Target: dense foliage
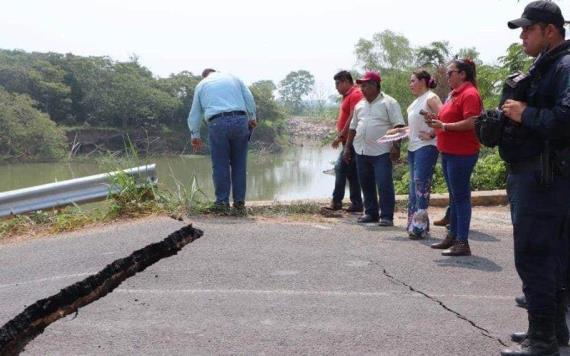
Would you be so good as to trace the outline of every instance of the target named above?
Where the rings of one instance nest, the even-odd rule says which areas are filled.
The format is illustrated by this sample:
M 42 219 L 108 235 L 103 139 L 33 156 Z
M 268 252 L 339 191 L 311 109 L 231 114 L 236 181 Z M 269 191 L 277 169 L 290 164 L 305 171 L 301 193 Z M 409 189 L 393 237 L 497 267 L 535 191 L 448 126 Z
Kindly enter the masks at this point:
M 58 128 L 54 122 L 50 120 L 47 114 L 41 112 L 34 107 L 34 102 L 26 95 L 8 93 L 4 89 L 0 89 L 0 141 L 0 159 L 16 159 L 20 160 L 33 159 L 57 159 L 62 157 L 65 153 L 65 137 L 62 131 Z
M 54 123 L 59 127 L 90 128 L 114 128 L 126 131 L 142 128 L 162 132 L 187 133 L 186 121 L 196 86 L 201 78 L 185 70 L 165 78 L 157 78 L 134 57 L 125 62 L 114 61 L 107 57 L 84 57 L 71 54 L 45 53 L 29 53 L 22 51 L 0 50 L 0 84 L 7 92 L 32 98 L 28 103 L 34 114 L 26 120 L 34 122 L 41 111 L 44 124 L 51 121 L 49 132 L 56 130 Z M 273 96 L 275 86 L 272 82 L 260 81 L 252 86 L 258 108 L 258 116 L 263 123 L 253 139 L 258 137 L 268 144 L 274 143 L 282 132 L 283 115 Z M 64 135 L 56 134 L 51 141 L 56 142 L 57 148 L 38 148 L 23 155 L 20 149 L 16 147 L 0 152 L 5 157 L 18 157 L 33 159 L 52 159 L 61 155 L 61 150 L 68 144 Z M 15 141 L 24 146 L 31 147 L 33 142 L 27 139 L 35 136 L 33 132 L 20 133 L 32 128 L 11 116 L 3 114 L 0 119 L 5 125 L 20 126 L 18 137 L 15 131 L 4 131 L 3 140 Z

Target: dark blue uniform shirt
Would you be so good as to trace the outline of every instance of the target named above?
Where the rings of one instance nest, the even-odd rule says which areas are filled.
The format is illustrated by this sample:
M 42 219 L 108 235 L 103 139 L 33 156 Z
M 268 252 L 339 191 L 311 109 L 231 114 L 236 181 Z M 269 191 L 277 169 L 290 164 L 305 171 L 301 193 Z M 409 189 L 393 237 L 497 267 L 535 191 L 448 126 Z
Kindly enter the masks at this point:
M 539 157 L 543 149 L 545 140 L 550 140 L 551 147 L 555 149 L 570 146 L 570 53 L 570 40 L 566 42 L 547 53 L 540 55 L 530 69 L 529 73 L 533 78 L 528 94 L 527 101 L 528 105 L 522 116 L 522 124 L 516 128 L 516 139 L 504 140 L 499 146 L 500 155 L 507 163 L 514 163 L 528 161 Z

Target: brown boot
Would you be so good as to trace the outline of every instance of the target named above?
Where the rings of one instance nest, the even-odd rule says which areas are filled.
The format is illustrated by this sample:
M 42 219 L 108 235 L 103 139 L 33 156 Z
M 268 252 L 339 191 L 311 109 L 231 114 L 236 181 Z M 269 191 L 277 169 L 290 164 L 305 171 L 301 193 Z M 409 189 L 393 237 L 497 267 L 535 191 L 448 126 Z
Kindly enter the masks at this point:
M 432 244 L 430 247 L 436 249 L 447 249 L 453 246 L 453 245 L 455 241 L 455 237 L 454 237 L 449 234 L 448 233 L 444 240 L 440 241 L 442 242 Z
M 445 215 L 444 217 L 439 220 L 434 221 L 433 224 L 433 225 L 438 226 L 445 226 L 449 224 L 449 219 L 448 215 Z
M 470 256 L 471 254 L 470 248 L 468 242 L 469 241 L 458 241 L 456 240 L 453 246 L 452 246 L 448 249 L 442 251 L 442 255 L 447 256 Z

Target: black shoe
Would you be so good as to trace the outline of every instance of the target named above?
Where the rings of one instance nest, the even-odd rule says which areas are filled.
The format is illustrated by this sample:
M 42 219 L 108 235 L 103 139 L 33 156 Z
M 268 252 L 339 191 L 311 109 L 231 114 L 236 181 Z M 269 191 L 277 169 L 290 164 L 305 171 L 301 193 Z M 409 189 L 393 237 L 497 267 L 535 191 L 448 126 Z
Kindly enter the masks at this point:
M 393 220 L 388 219 L 384 218 L 383 217 L 380 221 L 378 225 L 382 227 L 387 227 L 394 226 Z
M 228 213 L 230 209 L 229 204 L 230 203 L 224 202 L 216 202 L 212 204 L 207 208 L 208 212 L 213 213 L 219 213 L 221 214 Z
M 341 210 L 342 208 L 342 202 L 337 202 L 331 201 L 331 203 L 327 206 L 322 209 L 324 209 L 334 211 Z
M 245 202 L 241 201 L 236 201 L 238 202 L 234 202 L 233 206 L 234 210 L 234 213 L 237 215 L 244 215 L 248 212 L 247 211 L 245 207 Z
M 522 308 L 527 309 L 527 304 L 526 297 L 523 295 L 515 297 L 515 301 L 517 306 Z
M 357 222 L 360 223 L 374 223 L 378 222 L 379 217 L 378 219 L 377 217 L 375 218 L 367 214 L 365 214 L 357 219 Z
M 364 207 L 352 204 L 345 210 L 350 213 L 361 212 L 363 211 L 363 208 Z
M 533 316 L 529 315 L 529 329 L 527 337 L 524 340 L 519 346 L 512 347 L 501 351 L 501 355 L 506 356 L 516 356 L 559 355 L 559 349 L 555 335 L 554 325 L 554 321 L 552 318 L 541 316 Z
M 511 341 L 521 344 L 527 337 L 527 333 L 525 332 L 515 332 L 511 334 Z M 568 339 L 564 334 L 560 335 L 557 331 L 556 333 L 556 338 L 559 346 L 568 346 Z
M 526 339 L 527 335 L 527 333 L 525 332 L 515 332 L 511 334 L 511 341 L 515 342 L 520 344 L 521 343 Z

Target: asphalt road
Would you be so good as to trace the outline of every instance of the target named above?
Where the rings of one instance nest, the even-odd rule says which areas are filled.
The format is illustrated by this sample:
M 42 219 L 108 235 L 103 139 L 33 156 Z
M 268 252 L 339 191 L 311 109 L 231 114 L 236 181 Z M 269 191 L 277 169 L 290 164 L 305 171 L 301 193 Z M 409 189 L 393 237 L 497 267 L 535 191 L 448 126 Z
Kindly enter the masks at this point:
M 526 328 L 526 313 L 514 305 L 513 297 L 520 294 L 520 282 L 514 269 L 509 213 L 506 207 L 474 208 L 470 243 L 474 255 L 470 257 L 445 257 L 427 246 L 436 240 L 410 241 L 403 229 L 405 218 L 400 212 L 394 228 L 357 225 L 354 216 L 330 219 L 314 217 L 269 219 L 206 217 L 193 219 L 194 226 L 206 231 L 202 238 L 184 248 L 178 255 L 162 260 L 126 281 L 111 294 L 54 323 L 27 346 L 25 354 L 90 355 L 160 354 L 201 355 L 221 354 L 410 355 L 496 355 L 509 342 L 509 332 Z M 45 238 L 11 242 L 0 245 L 0 325 L 5 323 L 35 301 L 57 293 L 60 289 L 102 269 L 105 265 L 167 235 L 181 227 L 184 223 L 165 217 L 155 217 Z M 445 229 L 434 227 L 433 237 L 442 238 Z M 439 217 L 443 210 L 432 209 L 432 216 Z

